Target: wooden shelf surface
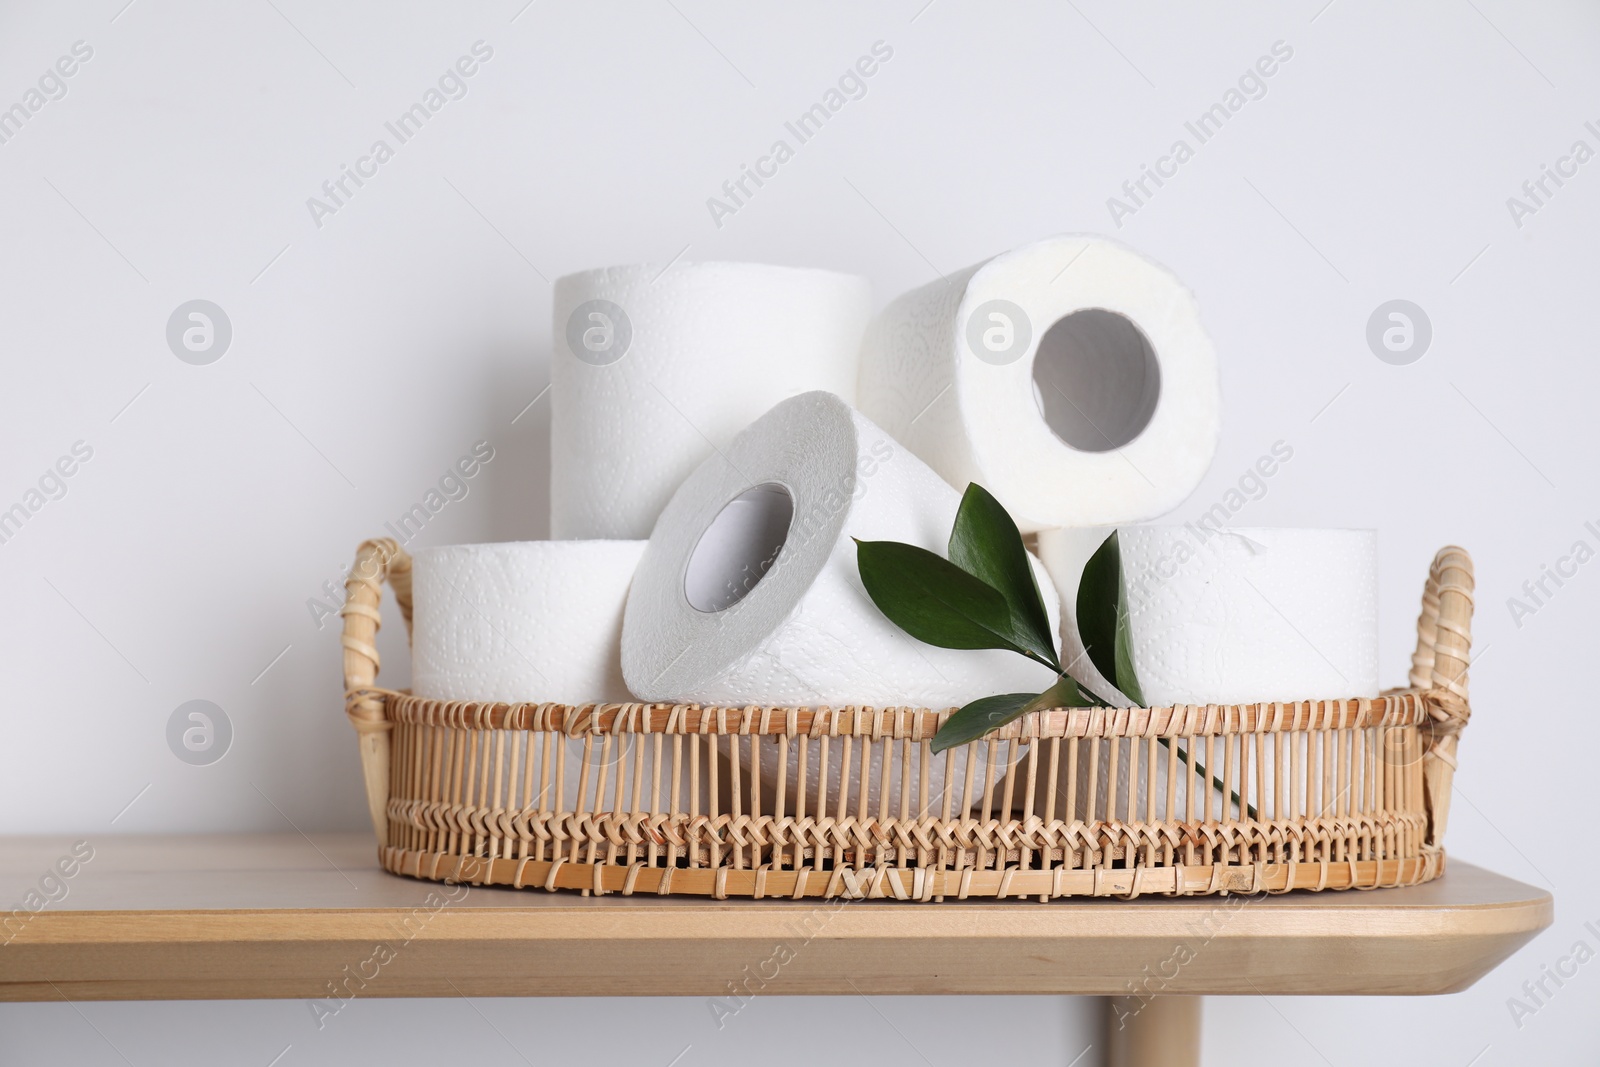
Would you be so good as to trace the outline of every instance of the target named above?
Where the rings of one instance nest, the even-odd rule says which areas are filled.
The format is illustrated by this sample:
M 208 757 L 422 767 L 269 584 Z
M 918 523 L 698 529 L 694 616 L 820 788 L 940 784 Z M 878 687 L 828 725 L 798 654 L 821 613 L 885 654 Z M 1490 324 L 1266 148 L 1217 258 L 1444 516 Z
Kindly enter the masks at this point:
M 1554 902 L 1547 892 L 1458 861 L 1436 882 L 1404 889 L 1229 897 L 946 902 L 711 900 L 449 886 L 390 875 L 378 869 L 370 835 L 286 835 L 100 837 L 69 879 L 54 872 L 72 852 L 72 837 L 0 837 L 0 1001 L 450 996 L 849 994 L 1435 994 L 1465 989 L 1552 922 Z

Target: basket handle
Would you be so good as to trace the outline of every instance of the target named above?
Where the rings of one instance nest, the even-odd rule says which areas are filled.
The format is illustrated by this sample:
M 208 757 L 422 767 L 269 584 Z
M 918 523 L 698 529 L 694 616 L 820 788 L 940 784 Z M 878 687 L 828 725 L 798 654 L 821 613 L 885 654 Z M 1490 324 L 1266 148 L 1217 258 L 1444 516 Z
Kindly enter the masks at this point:
M 392 538 L 378 538 L 361 543 L 345 583 L 347 597 L 340 613 L 343 619 L 342 638 L 346 713 L 357 733 L 370 816 L 380 847 L 386 845 L 391 723 L 386 719 L 383 694 L 374 687 L 381 660 L 374 641 L 382 620 L 378 609 L 383 581 L 387 579 L 399 604 L 409 637 L 412 618 L 412 564 L 409 555 Z
M 1447 824 L 1459 736 L 1470 716 L 1468 681 L 1475 580 L 1471 556 L 1459 546 L 1447 546 L 1437 553 L 1430 568 L 1417 625 L 1418 639 L 1410 674 L 1410 685 L 1421 690 L 1432 722 L 1423 767 L 1430 822 L 1430 845 L 1441 845 Z

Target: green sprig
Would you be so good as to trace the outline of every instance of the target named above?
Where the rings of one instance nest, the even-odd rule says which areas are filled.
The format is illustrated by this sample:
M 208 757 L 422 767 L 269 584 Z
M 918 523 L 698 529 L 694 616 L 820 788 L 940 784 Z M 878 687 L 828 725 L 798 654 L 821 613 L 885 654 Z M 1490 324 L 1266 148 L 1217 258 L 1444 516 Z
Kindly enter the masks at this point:
M 930 746 L 935 753 L 978 740 L 1026 713 L 1054 708 L 1109 706 L 1062 667 L 1055 634 L 1018 527 L 1002 505 L 984 488 L 973 482 L 964 493 L 948 543 L 948 560 L 920 547 L 897 542 L 856 540 L 858 567 L 866 591 L 885 616 L 916 639 L 938 647 L 957 649 L 1001 649 L 1018 653 L 1055 671 L 1058 679 L 1041 694 L 1003 694 L 974 700 L 952 714 L 935 734 Z M 1145 700 L 1133 663 L 1131 615 L 1117 532 L 1113 532 L 1085 564 L 1076 599 L 1077 624 L 1091 663 L 1125 696 L 1141 707 Z M 1221 786 L 1200 764 L 1194 763 L 1196 772 Z M 1170 738 L 1157 739 L 1171 750 Z

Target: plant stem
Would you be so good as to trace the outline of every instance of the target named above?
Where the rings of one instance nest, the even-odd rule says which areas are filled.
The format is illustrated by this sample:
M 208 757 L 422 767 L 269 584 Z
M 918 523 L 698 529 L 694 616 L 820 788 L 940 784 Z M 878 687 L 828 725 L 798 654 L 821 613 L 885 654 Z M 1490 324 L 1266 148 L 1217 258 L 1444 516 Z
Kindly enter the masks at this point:
M 1196 773 L 1206 778 L 1210 784 L 1219 789 L 1223 788 L 1224 782 L 1209 773 L 1205 767 L 1196 760 L 1190 760 Z M 1232 801 L 1252 819 L 1259 818 L 1255 807 L 1244 804 L 1240 795 L 1237 791 L 1230 790 Z M 1088 689 L 1079 682 L 1079 692 L 1102 707 L 1113 707 L 1111 703 Z M 1156 739 L 1173 754 L 1174 758 L 1181 758 L 1184 754 L 1174 749 L 1171 738 L 1159 737 Z
M 1049 668 L 1060 676 L 1065 674 L 1058 662 L 1054 662 L 1046 659 L 1034 652 L 1026 650 L 1019 649 L 1022 655 L 1035 661 Z
M 1196 773 L 1207 778 L 1210 784 L 1219 789 L 1223 788 L 1223 782 L 1209 773 L 1204 766 L 1196 760 L 1190 760 Z M 1249 806 L 1244 804 L 1240 795 L 1237 791 L 1230 790 L 1232 801 L 1252 819 L 1258 818 L 1257 812 L 1254 806 Z M 1171 752 L 1175 758 L 1181 758 L 1186 754 L 1178 752 L 1173 746 L 1170 738 L 1158 737 L 1157 740 Z

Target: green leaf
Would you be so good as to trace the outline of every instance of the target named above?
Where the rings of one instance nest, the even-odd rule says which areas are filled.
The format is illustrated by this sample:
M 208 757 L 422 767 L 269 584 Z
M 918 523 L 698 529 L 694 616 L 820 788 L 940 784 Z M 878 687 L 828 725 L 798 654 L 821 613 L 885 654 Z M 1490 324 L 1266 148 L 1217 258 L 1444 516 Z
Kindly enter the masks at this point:
M 1076 615 L 1079 634 L 1092 663 L 1109 682 L 1116 683 L 1115 658 L 1115 638 L 1118 602 L 1122 585 L 1119 546 L 1116 532 L 1113 532 L 1085 564 L 1079 583 L 1076 598 Z
M 1038 699 L 1039 695 L 1023 693 L 997 695 L 976 700 L 959 709 L 940 727 L 931 741 L 931 751 L 936 753 L 977 740 L 986 734 L 1020 716 L 1030 703 Z
M 1085 565 L 1078 589 L 1076 604 L 1079 633 L 1091 660 L 1100 673 L 1138 706 L 1145 703 L 1133 664 L 1131 627 L 1128 600 L 1117 533 L 1113 532 Z
M 957 566 L 1002 593 L 1011 614 L 1014 640 L 1059 672 L 1056 638 L 1018 527 L 1003 506 L 982 486 L 971 482 L 963 496 L 949 540 L 948 557 Z
M 865 590 L 883 614 L 913 637 L 935 646 L 954 649 L 1001 649 L 1024 652 L 1012 639 L 1009 610 L 1003 596 L 997 590 L 934 553 L 920 547 L 891 541 L 857 541 L 858 566 Z
M 1023 710 L 1027 712 L 1057 708 L 1087 707 L 1100 706 L 1103 702 L 1082 688 L 1074 678 L 1066 674 L 1061 674 L 1053 685 L 1037 697 Z
M 1054 685 L 1041 694 L 1007 694 L 983 698 L 966 705 L 951 716 L 937 732 L 931 742 L 931 750 L 935 753 L 977 740 L 991 731 L 1029 712 L 1064 707 L 1094 706 L 1094 702 L 1085 699 L 1074 679 L 1063 673 Z

